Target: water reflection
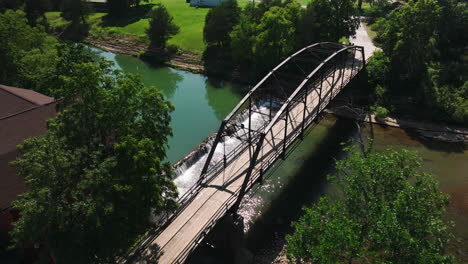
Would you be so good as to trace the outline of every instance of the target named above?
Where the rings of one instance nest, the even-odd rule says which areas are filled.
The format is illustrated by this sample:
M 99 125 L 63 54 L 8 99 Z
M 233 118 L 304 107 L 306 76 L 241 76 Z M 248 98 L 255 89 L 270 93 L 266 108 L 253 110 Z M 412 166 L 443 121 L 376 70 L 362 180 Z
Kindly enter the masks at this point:
M 117 64 L 123 71 L 140 75 L 145 86 L 156 85 L 160 89 L 161 89 L 165 96 L 170 99 L 174 96 L 176 90 L 180 87 L 179 83 L 184 79 L 183 75 L 177 71 L 168 67 L 155 67 L 148 64 L 144 63 L 137 58 L 121 55 L 115 55 L 115 60 Z
M 242 86 L 235 86 L 228 82 L 215 82 L 209 81 L 207 77 L 197 74 L 182 71 L 167 67 L 153 67 L 137 58 L 131 56 L 119 55 L 94 48 L 89 48 L 94 52 L 108 60 L 114 62 L 116 67 L 126 72 L 139 74 L 146 86 L 155 86 L 160 89 L 163 93 L 171 102 L 175 106 L 175 110 L 171 114 L 171 126 L 173 131 L 173 135 L 169 140 L 169 148 L 167 152 L 168 161 L 175 162 L 187 154 L 209 135 L 217 130 L 221 121 L 241 99 L 241 95 L 235 90 L 241 90 Z
M 213 110 L 215 115 L 219 120 L 223 120 L 232 110 L 236 106 L 239 101 L 242 92 L 243 86 L 233 84 L 228 82 L 213 78 L 207 78 L 205 82 L 206 88 L 206 100 Z M 234 97 L 230 95 L 233 93 L 238 95 Z
M 341 143 L 348 140 L 352 136 L 355 129 L 353 122 L 329 118 L 324 120 L 314 128 L 310 132 L 302 141 L 298 140 L 294 149 L 290 151 L 285 161 L 279 160 L 272 171 L 268 172 L 269 176 L 264 185 L 249 194 L 257 202 L 251 207 L 243 207 L 248 212 L 241 212 L 250 228 L 247 233 L 247 246 L 251 252 L 265 252 L 265 254 L 256 254 L 256 262 L 271 263 L 272 259 L 266 260 L 266 258 L 277 256 L 268 249 L 281 250 L 282 246 L 275 249 L 275 244 L 283 244 L 277 240 L 284 240 L 284 234 L 290 231 L 290 223 L 300 217 L 303 205 L 309 205 L 325 193 L 330 192 L 326 179 L 326 175 L 331 172 L 334 166 L 335 158 L 343 156 Z

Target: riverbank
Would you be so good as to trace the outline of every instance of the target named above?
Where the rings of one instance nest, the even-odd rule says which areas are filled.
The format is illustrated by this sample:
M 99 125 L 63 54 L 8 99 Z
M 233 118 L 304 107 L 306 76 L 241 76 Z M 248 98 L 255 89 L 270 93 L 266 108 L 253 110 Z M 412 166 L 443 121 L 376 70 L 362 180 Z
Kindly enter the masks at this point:
M 403 129 L 409 129 L 414 131 L 422 138 L 451 143 L 468 143 L 468 128 L 444 125 L 427 121 L 423 121 L 406 118 L 386 117 L 381 119 L 377 118 L 372 112 L 367 112 L 360 108 L 352 107 L 338 103 L 333 103 L 324 111 L 327 113 L 333 114 L 339 117 L 349 118 L 368 123 Z
M 141 55 L 148 54 L 148 45 L 146 44 L 132 39 L 118 38 L 97 39 L 90 37 L 86 38 L 86 40 L 89 44 L 106 51 L 124 55 L 129 55 L 144 59 Z M 162 62 L 163 65 L 186 71 L 201 74 L 205 74 L 204 66 L 200 54 L 188 51 L 179 51 L 169 55 L 166 61 Z

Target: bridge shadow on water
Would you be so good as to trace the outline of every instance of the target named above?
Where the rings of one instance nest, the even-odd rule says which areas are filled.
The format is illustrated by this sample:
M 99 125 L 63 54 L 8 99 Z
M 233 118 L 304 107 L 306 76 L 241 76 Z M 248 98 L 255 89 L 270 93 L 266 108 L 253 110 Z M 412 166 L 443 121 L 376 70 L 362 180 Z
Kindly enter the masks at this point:
M 270 206 L 254 222 L 246 235 L 246 245 L 249 251 L 253 253 L 255 257 L 254 263 L 271 263 L 282 248 L 284 236 L 292 231 L 291 226 L 291 221 L 296 221 L 302 214 L 302 207 L 311 205 L 321 197 L 325 192 L 327 184 L 326 175 L 333 172 L 335 164 L 335 158 L 343 155 L 342 146 L 340 143 L 348 141 L 356 132 L 356 127 L 353 121 L 342 119 L 337 119 L 333 126 L 328 130 L 326 136 L 318 144 L 315 150 L 307 156 L 295 175 L 281 188 L 275 198 L 270 202 Z M 278 169 L 283 163 L 294 162 L 287 157 L 285 161 L 279 160 L 274 169 Z M 282 177 L 273 171 L 268 173 L 273 182 L 275 177 Z M 308 136 L 313 136 L 313 127 Z M 293 148 L 288 151 L 290 154 L 296 150 Z M 301 144 L 300 140 L 295 144 Z
M 282 187 L 273 190 L 273 198 L 267 198 L 261 202 L 270 204 L 253 222 L 245 236 L 245 246 L 253 255 L 252 263 L 272 263 L 274 259 L 282 249 L 284 242 L 285 235 L 292 232 L 291 222 L 297 220 L 301 216 L 303 207 L 312 205 L 316 201 L 324 194 L 327 188 L 327 182 L 326 175 L 333 172 L 336 160 L 344 155 L 341 143 L 346 142 L 357 133 L 355 122 L 347 119 L 336 119 L 334 123 L 329 126 L 324 137 L 318 142 L 313 143 L 314 150 L 296 160 L 292 160 L 297 157 L 294 153 L 302 142 L 299 138 L 287 151 L 286 161 L 279 159 L 274 166 L 266 174 L 264 180 L 266 184 L 277 182 L 282 176 L 282 166 L 301 166 L 294 169 L 294 173 L 289 176 Z M 222 249 L 215 249 L 209 246 L 201 246 L 187 263 L 233 263 L 232 255 L 228 254 Z M 262 190 L 262 186 L 255 186 L 245 199 L 256 198 Z M 305 136 L 305 140 L 318 136 L 311 127 Z

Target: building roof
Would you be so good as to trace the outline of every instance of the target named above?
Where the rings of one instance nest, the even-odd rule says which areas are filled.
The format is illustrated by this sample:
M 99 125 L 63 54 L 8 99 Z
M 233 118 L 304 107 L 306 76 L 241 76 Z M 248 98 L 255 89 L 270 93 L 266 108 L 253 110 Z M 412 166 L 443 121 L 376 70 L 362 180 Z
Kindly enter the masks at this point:
M 23 180 L 17 174 L 17 169 L 10 166 L 9 163 L 17 158 L 18 152 L 17 145 L 27 138 L 41 135 L 46 132 L 46 121 L 56 115 L 54 99 L 31 90 L 17 88 L 0 85 L 0 210 L 10 207 L 12 201 L 21 193 L 27 191 L 27 187 Z

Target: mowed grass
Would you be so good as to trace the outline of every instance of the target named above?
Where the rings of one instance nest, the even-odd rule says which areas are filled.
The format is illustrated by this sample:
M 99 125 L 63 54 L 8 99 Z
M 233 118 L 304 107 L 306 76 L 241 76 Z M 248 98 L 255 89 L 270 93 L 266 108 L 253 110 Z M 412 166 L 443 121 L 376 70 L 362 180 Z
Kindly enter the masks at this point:
M 198 8 L 192 7 L 184 0 L 151 0 L 149 5 L 160 3 L 166 7 L 174 19 L 174 23 L 178 25 L 180 29 L 179 33 L 169 40 L 169 44 L 175 45 L 184 50 L 188 50 L 193 52 L 200 53 L 205 50 L 205 44 L 203 40 L 203 30 L 205 22 L 205 17 L 210 8 Z M 149 25 L 149 19 L 144 15 L 122 19 L 109 21 L 105 19 L 106 13 L 94 13 L 89 16 L 89 21 L 92 27 L 103 28 L 119 34 L 133 35 L 141 37 L 146 36 L 145 32 Z M 60 16 L 60 12 L 48 12 L 46 15 L 50 24 L 54 27 L 66 25 L 66 23 Z M 238 0 L 239 6 L 243 7 L 250 1 L 246 0 Z
M 206 48 L 203 39 L 203 30 L 205 22 L 205 17 L 209 9 L 205 8 L 197 8 L 191 7 L 183 0 L 152 0 L 151 4 L 162 3 L 168 10 L 168 12 L 174 17 L 174 23 L 178 25 L 180 29 L 179 33 L 169 40 L 169 44 L 175 45 L 183 49 L 197 52 L 201 52 Z M 149 25 L 149 18 L 142 18 L 137 21 L 127 25 L 119 27 L 120 26 L 110 26 L 108 28 L 120 33 L 129 34 L 140 36 L 145 36 L 145 32 Z

